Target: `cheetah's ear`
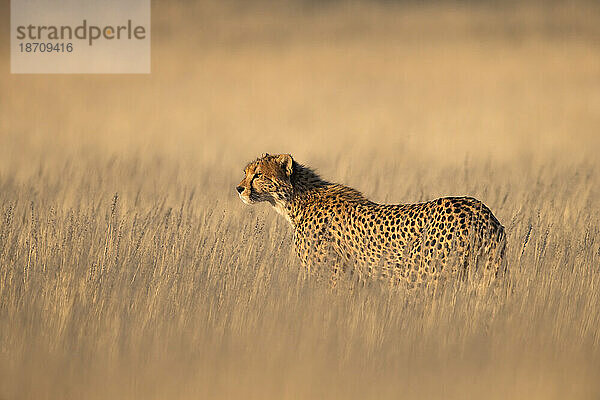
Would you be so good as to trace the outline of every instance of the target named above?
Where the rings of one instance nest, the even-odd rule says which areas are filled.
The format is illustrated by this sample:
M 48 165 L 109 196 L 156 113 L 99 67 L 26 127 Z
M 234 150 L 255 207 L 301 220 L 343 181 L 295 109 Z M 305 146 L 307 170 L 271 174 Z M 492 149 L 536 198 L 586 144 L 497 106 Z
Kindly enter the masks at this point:
M 293 172 L 293 159 L 291 155 L 289 154 L 282 154 L 278 156 L 277 155 L 277 160 L 282 166 L 285 172 L 287 177 L 291 176 Z

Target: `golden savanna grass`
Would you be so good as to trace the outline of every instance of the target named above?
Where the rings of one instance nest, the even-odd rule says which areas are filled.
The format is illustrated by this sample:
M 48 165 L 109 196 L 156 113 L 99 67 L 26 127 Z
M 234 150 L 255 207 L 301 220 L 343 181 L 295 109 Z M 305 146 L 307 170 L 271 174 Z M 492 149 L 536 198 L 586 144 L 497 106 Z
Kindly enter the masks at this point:
M 0 399 L 481 399 L 594 399 L 600 397 L 600 200 L 599 196 L 600 100 L 600 9 L 591 3 L 476 4 L 472 3 L 367 3 L 203 4 L 153 3 L 152 75 L 30 76 L 8 74 L 8 41 L 3 37 L 0 112 Z M 290 226 L 266 206 L 244 207 L 234 190 L 246 162 L 264 152 L 291 152 L 297 160 L 317 168 L 325 178 L 355 187 L 377 202 L 416 202 L 444 195 L 472 195 L 486 202 L 507 229 L 510 276 L 495 287 L 475 281 L 429 290 L 408 292 L 377 286 L 333 289 L 305 277 L 292 250 Z

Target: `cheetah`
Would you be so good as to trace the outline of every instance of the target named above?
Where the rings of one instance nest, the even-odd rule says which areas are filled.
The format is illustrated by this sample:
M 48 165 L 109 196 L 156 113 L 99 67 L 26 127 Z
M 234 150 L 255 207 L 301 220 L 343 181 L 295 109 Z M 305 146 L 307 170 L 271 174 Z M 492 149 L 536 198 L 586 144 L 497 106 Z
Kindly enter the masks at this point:
M 503 261 L 506 243 L 504 228 L 490 210 L 479 200 L 469 197 L 446 197 L 415 204 L 379 204 L 369 200 L 358 191 L 349 187 L 324 180 L 311 169 L 295 161 L 290 154 L 271 155 L 266 154 L 245 166 L 244 177 L 236 189 L 241 200 L 248 205 L 263 202 L 271 204 L 293 227 L 295 248 L 303 266 L 310 273 L 324 269 L 334 286 L 340 274 L 348 272 L 363 281 L 368 278 L 387 280 L 391 283 L 404 283 L 411 287 L 426 285 L 442 277 L 455 276 L 467 277 L 472 270 L 488 271 L 488 276 L 495 277 L 506 271 Z

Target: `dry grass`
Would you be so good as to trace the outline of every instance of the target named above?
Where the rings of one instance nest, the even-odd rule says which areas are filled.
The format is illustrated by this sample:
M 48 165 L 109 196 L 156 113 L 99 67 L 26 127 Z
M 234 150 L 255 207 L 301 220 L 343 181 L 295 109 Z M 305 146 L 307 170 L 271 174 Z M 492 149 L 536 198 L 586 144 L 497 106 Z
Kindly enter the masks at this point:
M 553 3 L 552 8 L 439 5 L 426 7 L 383 5 L 288 6 L 273 10 L 257 4 L 240 13 L 222 8 L 154 5 L 153 72 L 151 76 L 0 76 L 0 399 L 123 399 L 464 398 L 589 399 L 600 397 L 600 206 L 597 150 L 600 146 L 600 61 L 598 9 L 584 3 L 572 7 Z M 285 151 L 320 170 L 325 177 L 352 185 L 378 201 L 413 202 L 445 195 L 473 194 L 489 205 L 508 230 L 510 279 L 498 290 L 473 282 L 445 288 L 437 293 L 392 291 L 378 287 L 335 291 L 304 277 L 292 252 L 290 227 L 268 207 L 244 207 L 233 192 L 245 162 L 263 152 Z

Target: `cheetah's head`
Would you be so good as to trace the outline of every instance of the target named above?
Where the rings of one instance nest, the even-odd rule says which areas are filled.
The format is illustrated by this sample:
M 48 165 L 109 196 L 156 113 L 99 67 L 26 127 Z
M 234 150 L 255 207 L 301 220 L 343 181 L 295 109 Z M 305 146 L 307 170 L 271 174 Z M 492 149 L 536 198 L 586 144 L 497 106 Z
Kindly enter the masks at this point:
M 244 170 L 245 176 L 236 188 L 240 198 L 246 204 L 252 204 L 260 202 L 268 202 L 274 206 L 285 204 L 291 197 L 293 191 L 293 187 L 290 179 L 292 175 L 294 162 L 290 154 L 273 155 L 265 154 L 265 155 L 248 164 Z

